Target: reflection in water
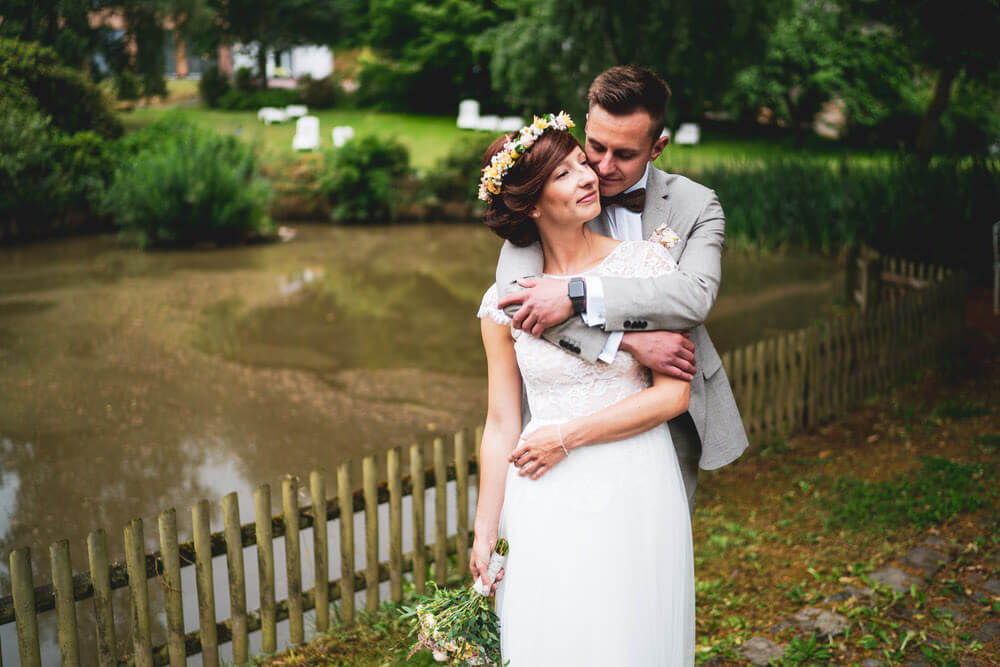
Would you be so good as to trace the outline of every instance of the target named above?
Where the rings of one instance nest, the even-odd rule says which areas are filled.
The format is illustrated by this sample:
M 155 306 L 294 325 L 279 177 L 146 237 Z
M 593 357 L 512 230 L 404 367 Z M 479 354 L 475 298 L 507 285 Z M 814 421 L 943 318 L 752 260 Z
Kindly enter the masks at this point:
M 105 529 L 111 559 L 122 559 L 122 526 L 135 516 L 144 517 L 147 549 L 157 549 L 156 514 L 164 508 L 177 507 L 181 540 L 191 539 L 190 506 L 201 497 L 216 501 L 228 491 L 239 491 L 243 522 L 253 520 L 252 489 L 270 482 L 274 509 L 280 508 L 280 477 L 287 472 L 305 478 L 312 468 L 333 471 L 338 463 L 479 423 L 485 411 L 485 370 L 476 311 L 483 292 L 490 283 L 500 242 L 486 230 L 472 226 L 431 225 L 367 229 L 305 225 L 290 243 L 212 251 L 144 252 L 118 247 L 112 236 L 67 240 L 0 250 L 0 436 L 0 596 L 9 593 L 6 556 L 14 547 L 31 546 L 36 585 L 50 581 L 48 545 L 68 537 L 75 570 L 86 570 L 85 537 L 92 529 Z M 722 291 L 708 326 L 721 351 L 773 333 L 802 326 L 831 311 L 833 263 L 810 256 L 762 257 L 731 251 L 725 257 Z M 122 641 L 127 639 L 128 608 L 123 593 L 115 600 Z M 223 583 L 218 614 L 228 616 L 224 561 L 215 578 Z M 6 627 L 2 639 L 5 660 L 13 660 L 12 627 Z M 82 636 L 92 636 L 89 608 L 80 614 Z M 55 650 L 54 624 L 42 623 L 49 650 Z M 192 629 L 197 620 L 192 607 L 185 620 Z

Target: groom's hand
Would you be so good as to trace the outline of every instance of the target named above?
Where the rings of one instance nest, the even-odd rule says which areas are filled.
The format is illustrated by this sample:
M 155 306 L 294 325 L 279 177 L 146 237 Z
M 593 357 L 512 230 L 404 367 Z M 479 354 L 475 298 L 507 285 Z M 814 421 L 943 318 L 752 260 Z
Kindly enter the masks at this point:
M 695 347 L 690 338 L 690 334 L 665 331 L 650 331 L 648 332 L 629 332 L 624 334 L 620 349 L 627 351 L 643 365 L 666 376 L 686 381 L 691 381 L 696 370 L 695 363 Z
M 502 309 L 514 304 L 520 304 L 520 307 L 513 316 L 512 321 L 513 326 L 538 337 L 547 329 L 568 319 L 573 313 L 572 305 L 568 295 L 568 286 L 566 281 L 552 278 L 523 278 L 517 282 L 524 289 L 510 294 L 499 301 L 498 306 Z

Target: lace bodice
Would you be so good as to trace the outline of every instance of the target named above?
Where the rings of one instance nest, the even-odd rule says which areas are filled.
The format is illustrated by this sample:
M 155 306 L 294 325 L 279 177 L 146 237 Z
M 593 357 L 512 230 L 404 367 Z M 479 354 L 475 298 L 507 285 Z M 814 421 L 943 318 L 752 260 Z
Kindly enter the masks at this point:
M 601 362 L 589 363 L 546 341 L 512 328 L 516 357 L 524 383 L 532 420 L 563 421 L 596 412 L 650 386 L 650 372 L 625 351 L 618 351 L 612 364 Z M 643 241 L 621 242 L 600 264 L 579 275 L 619 277 L 654 277 L 674 270 L 678 267 L 672 257 L 661 244 Z M 497 307 L 498 299 L 497 289 L 493 284 L 485 294 L 478 314 L 480 318 L 489 317 L 501 324 L 510 325 L 511 319 Z

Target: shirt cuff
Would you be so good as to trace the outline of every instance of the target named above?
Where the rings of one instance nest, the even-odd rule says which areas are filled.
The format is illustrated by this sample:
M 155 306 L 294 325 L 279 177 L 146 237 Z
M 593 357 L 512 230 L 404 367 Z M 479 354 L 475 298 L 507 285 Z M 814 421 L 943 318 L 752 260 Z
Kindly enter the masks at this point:
M 586 289 L 586 306 L 585 310 L 581 315 L 584 322 L 587 326 L 597 326 L 605 324 L 606 320 L 606 311 L 602 281 L 597 277 L 589 276 L 584 278 Z M 617 350 L 617 343 L 614 349 Z
M 598 356 L 598 359 L 609 364 L 613 363 L 614 359 L 622 341 L 624 333 L 623 331 L 611 332 L 606 342 L 602 351 Z

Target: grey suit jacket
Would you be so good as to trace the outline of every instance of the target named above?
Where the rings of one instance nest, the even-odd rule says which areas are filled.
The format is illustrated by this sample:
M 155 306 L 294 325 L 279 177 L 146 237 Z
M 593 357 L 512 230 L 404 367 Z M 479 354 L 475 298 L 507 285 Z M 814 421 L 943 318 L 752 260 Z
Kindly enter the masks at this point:
M 590 362 L 596 362 L 610 331 L 664 330 L 689 331 L 696 350 L 697 373 L 692 383 L 689 413 L 697 432 L 694 436 L 683 429 L 681 419 L 670 421 L 671 432 L 679 453 L 698 450 L 697 443 L 685 442 L 695 436 L 700 441 L 700 467 L 704 469 L 718 468 L 738 458 L 749 443 L 722 362 L 703 324 L 716 298 L 721 277 L 721 256 L 724 239 L 725 215 L 714 192 L 684 177 L 652 168 L 647 181 L 646 203 L 642 215 L 643 236 L 649 238 L 659 226 L 665 225 L 674 231 L 681 240 L 668 250 L 678 263 L 680 270 L 654 278 L 602 278 L 606 308 L 606 322 L 603 328 L 586 326 L 578 315 L 545 331 L 545 339 Z M 522 249 L 508 242 L 502 248 L 496 272 L 498 293 L 502 297 L 518 288 L 515 282 L 521 277 L 541 274 L 544 262 L 541 248 L 537 243 Z M 610 237 L 607 217 L 603 214 L 587 223 L 593 231 Z

